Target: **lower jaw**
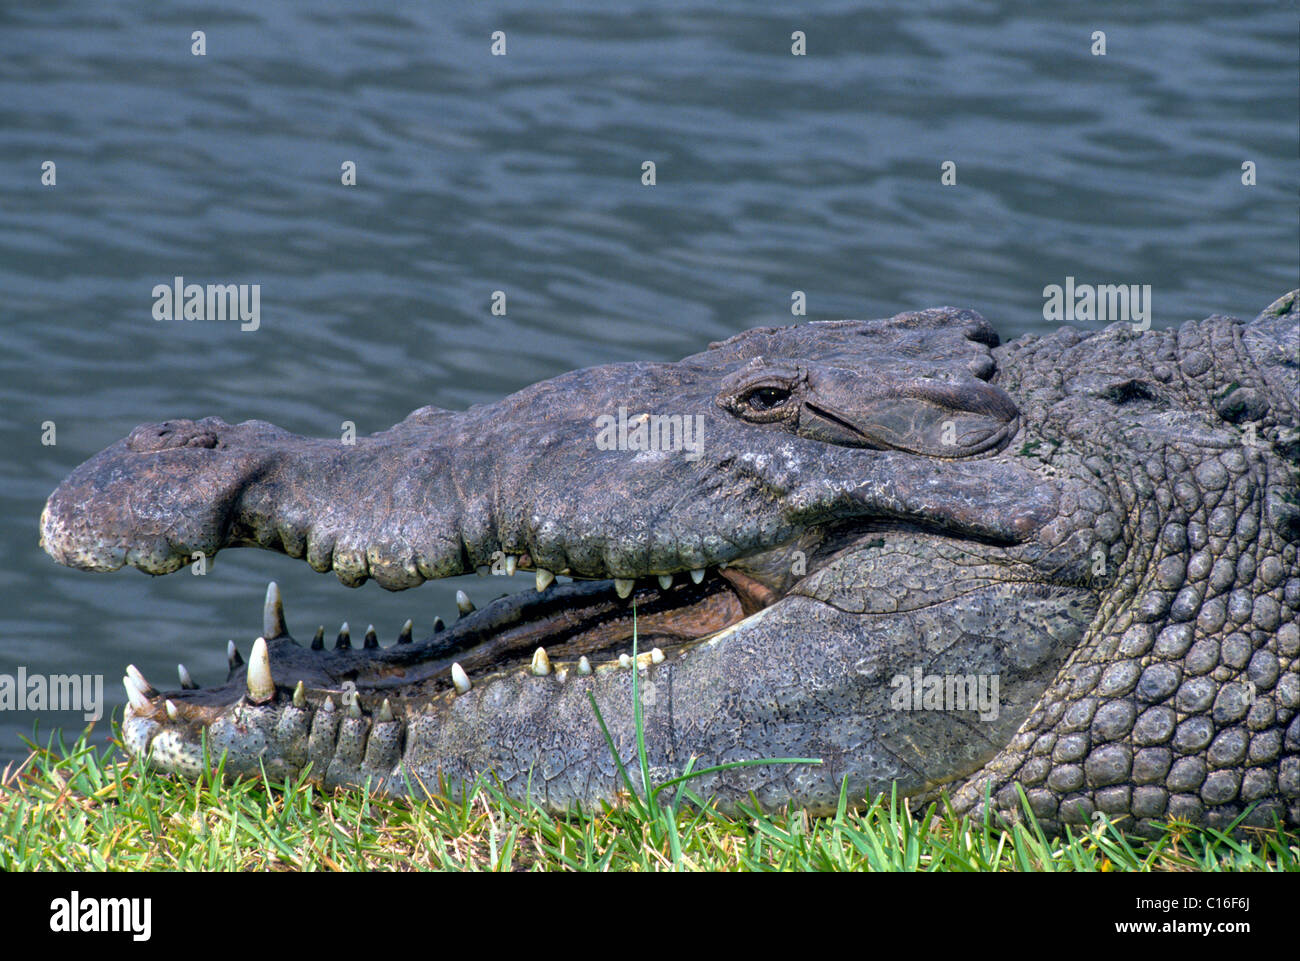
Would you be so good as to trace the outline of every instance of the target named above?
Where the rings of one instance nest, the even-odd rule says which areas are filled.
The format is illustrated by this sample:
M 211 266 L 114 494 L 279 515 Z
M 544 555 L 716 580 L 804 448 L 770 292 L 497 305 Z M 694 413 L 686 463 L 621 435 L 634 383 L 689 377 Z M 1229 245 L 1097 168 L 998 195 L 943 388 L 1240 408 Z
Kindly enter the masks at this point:
M 575 678 L 575 665 L 559 653 L 575 640 L 555 629 L 555 618 L 522 618 L 514 627 L 549 625 L 545 636 L 557 654 L 547 677 L 531 677 L 524 643 L 506 661 L 493 661 L 473 675 L 473 689 L 462 694 L 451 688 L 444 671 L 426 676 L 415 699 L 403 703 L 397 688 L 379 686 L 398 674 L 339 674 L 298 709 L 282 684 L 269 704 L 248 704 L 238 688 L 210 718 L 169 725 L 163 715 L 128 717 L 122 733 L 130 749 L 159 769 L 194 777 L 225 754 L 227 775 L 266 775 L 273 785 L 296 777 L 311 763 L 311 778 L 325 787 L 378 785 L 390 793 L 438 789 L 442 775 L 468 783 L 502 763 L 541 771 L 557 750 L 584 754 L 586 801 L 608 800 L 618 788 L 600 731 L 593 726 L 588 700 L 597 699 L 622 754 L 627 744 L 629 704 L 643 704 L 651 765 L 666 763 L 663 749 L 713 762 L 783 756 L 823 757 L 837 777 L 852 769 L 858 791 L 906 746 L 938 744 L 924 712 L 892 710 L 890 675 L 925 654 L 925 638 L 960 634 L 954 630 L 914 634 L 918 644 L 885 646 L 904 660 L 881 659 L 879 677 L 865 675 L 863 637 L 833 645 L 821 665 L 803 661 L 807 631 L 825 644 L 820 621 L 804 615 L 805 597 L 766 607 L 669 650 L 661 667 L 646 663 L 640 691 L 649 683 L 670 694 L 653 710 L 631 696 L 630 679 L 639 673 L 611 639 L 622 618 L 609 619 L 600 649 L 612 659 L 591 664 L 593 677 Z M 297 656 L 344 664 L 367 660 L 396 668 L 405 655 L 417 671 L 429 669 L 428 646 L 461 646 L 502 619 L 549 602 L 544 595 L 517 595 L 496 600 L 424 644 L 374 650 L 313 652 L 281 639 Z M 676 618 L 663 611 L 653 629 L 660 640 L 688 623 L 704 624 L 703 610 L 742 608 L 743 578 L 710 574 L 701 585 L 674 585 Z M 1000 738 L 978 737 L 981 755 L 944 740 L 938 767 L 900 760 L 908 792 L 970 775 L 1007 741 Z M 825 693 L 847 678 L 863 724 L 892 720 L 873 734 L 852 733 L 854 754 L 835 756 L 846 718 L 825 716 L 829 705 L 845 702 L 846 692 L 828 700 Z M 621 605 L 636 608 L 638 648 L 650 648 L 657 597 L 654 587 L 645 585 Z M 563 585 L 567 595 L 586 598 L 585 611 L 594 615 L 613 603 L 608 582 Z M 1005 640 L 1015 660 L 1033 653 L 1017 640 L 1015 619 L 1000 619 L 993 612 L 986 626 L 990 641 Z M 955 628 L 990 605 L 959 602 L 938 607 L 939 627 Z M 1024 587 L 1023 602 L 1064 617 L 1071 599 Z M 1041 666 L 1043 685 L 1056 672 L 1055 658 L 1076 645 L 1061 635 L 1059 651 L 1040 651 L 1041 664 L 1013 665 L 1017 674 Z M 1022 704 L 1011 698 L 998 721 L 1012 731 L 1040 694 L 1037 687 Z M 788 799 L 813 808 L 835 801 L 831 787 Z M 326 750 L 316 750 L 316 720 L 325 713 L 334 718 Z M 987 659 L 998 645 L 975 639 L 971 654 Z M 947 662 L 971 672 L 972 666 L 946 652 Z M 406 750 L 414 741 L 423 748 L 436 741 L 439 751 Z M 990 661 L 987 672 L 998 674 L 1011 668 Z M 913 614 L 879 615 L 902 622 Z M 740 782 L 732 799 L 748 796 Z M 995 583 L 979 589 L 1019 589 Z M 806 738 L 819 739 L 815 749 L 807 749 Z M 558 587 L 549 601 L 565 600 Z
M 344 724 L 354 721 L 373 733 L 385 720 L 402 727 L 418 716 L 445 716 L 462 694 L 442 665 L 455 655 L 474 665 L 475 651 L 509 649 L 509 657 L 476 669 L 471 688 L 486 687 L 511 675 L 552 673 L 562 687 L 566 675 L 589 673 L 609 677 L 642 671 L 688 650 L 720 641 L 764 612 L 774 599 L 764 586 L 740 571 L 710 573 L 700 584 L 678 583 L 667 589 L 642 584 L 628 599 L 615 598 L 611 582 L 591 582 L 564 586 L 588 600 L 583 606 L 565 608 L 575 617 L 599 618 L 599 626 L 570 631 L 562 616 L 524 620 L 465 653 L 428 659 L 428 648 L 448 649 L 464 646 L 475 633 L 538 600 L 530 594 L 506 596 L 462 618 L 455 626 L 420 643 L 379 649 L 307 650 L 285 634 L 268 645 L 278 684 L 272 697 L 259 703 L 244 693 L 246 668 L 240 667 L 223 687 L 156 694 L 146 711 L 128 705 L 122 728 L 124 746 L 156 770 L 195 777 L 222 767 L 228 775 L 255 775 L 264 770 L 276 781 L 297 776 L 312 757 L 265 750 L 289 725 L 307 723 L 326 710 Z M 333 667 L 325 684 L 315 684 L 300 703 L 295 673 L 284 664 L 316 658 Z M 535 656 L 522 657 L 535 639 L 548 640 L 555 661 L 539 672 Z M 336 764 L 326 756 L 323 777 L 311 776 L 323 786 L 362 783 L 352 778 L 337 778 Z M 405 660 L 412 662 L 410 674 L 396 665 Z

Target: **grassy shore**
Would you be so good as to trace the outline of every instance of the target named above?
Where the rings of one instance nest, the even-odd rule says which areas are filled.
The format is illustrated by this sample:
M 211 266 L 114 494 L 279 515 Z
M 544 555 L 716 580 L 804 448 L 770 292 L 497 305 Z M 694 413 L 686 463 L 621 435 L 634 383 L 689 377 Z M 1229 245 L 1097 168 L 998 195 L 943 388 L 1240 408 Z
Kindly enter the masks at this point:
M 1239 839 L 1173 822 L 1157 840 L 1138 840 L 1105 821 L 1060 839 L 1047 839 L 1032 822 L 1008 830 L 958 817 L 938 804 L 917 811 L 895 798 L 878 798 L 859 813 L 842 806 L 834 817 L 811 818 L 802 813 L 731 817 L 677 803 L 676 786 L 647 799 L 629 791 L 623 803 L 601 814 L 553 816 L 532 805 L 511 801 L 492 782 L 482 782 L 463 804 L 435 796 L 420 799 L 368 797 L 359 792 L 322 793 L 307 783 L 270 784 L 252 778 L 230 783 L 217 777 L 194 783 L 147 772 L 112 743 L 96 749 L 84 735 L 76 744 L 48 743 L 0 777 L 0 868 L 7 870 L 580 870 L 613 871 L 705 870 L 1174 871 L 1191 870 L 1300 871 L 1300 833 L 1280 830 L 1255 831 Z

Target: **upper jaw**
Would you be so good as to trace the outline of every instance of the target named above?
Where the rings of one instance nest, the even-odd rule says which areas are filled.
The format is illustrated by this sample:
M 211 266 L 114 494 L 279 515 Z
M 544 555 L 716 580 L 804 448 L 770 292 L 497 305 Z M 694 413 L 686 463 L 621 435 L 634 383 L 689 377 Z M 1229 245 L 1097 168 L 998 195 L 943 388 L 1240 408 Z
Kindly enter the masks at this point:
M 61 563 L 93 571 L 132 566 L 153 574 L 173 572 L 229 546 L 258 546 L 302 559 L 353 587 L 371 578 L 393 591 L 469 572 L 500 554 L 529 558 L 539 575 L 626 579 L 714 567 L 777 548 L 812 525 L 849 518 L 886 518 L 935 523 L 959 534 L 1013 542 L 1029 536 L 1056 508 L 1053 491 L 1038 478 L 987 456 L 1009 442 L 1020 424 L 1014 401 L 987 381 L 991 333 L 980 317 L 940 310 L 884 321 L 761 332 L 758 340 L 818 371 L 824 415 L 792 428 L 746 423 L 717 404 L 718 382 L 732 367 L 756 360 L 746 337 L 674 365 L 614 365 L 561 375 L 490 404 L 455 413 L 422 407 L 390 429 L 351 442 L 297 436 L 263 421 L 177 420 L 142 426 L 75 469 L 50 497 L 41 519 L 41 545 Z M 630 419 L 664 414 L 698 420 L 704 443 L 691 456 L 662 450 L 610 449 L 599 443 L 598 421 L 622 409 Z
M 945 527 L 957 534 L 1013 542 L 1028 537 L 1056 512 L 1056 489 L 1036 475 L 1002 459 L 947 461 L 894 451 L 842 447 L 805 438 L 717 423 L 708 458 L 695 462 L 667 456 L 643 461 L 622 452 L 546 447 L 522 457 L 489 448 L 471 464 L 454 456 L 444 435 L 448 424 L 410 419 L 349 449 L 324 441 L 299 438 L 257 421 L 232 426 L 211 417 L 202 422 L 175 422 L 168 431 L 139 431 L 77 468 L 51 496 L 41 519 L 42 544 L 58 561 L 87 569 L 112 570 L 127 564 L 153 574 L 171 572 L 233 544 L 258 546 L 304 558 L 317 570 L 332 570 L 350 587 L 374 577 L 385 588 L 402 589 L 435 578 L 464 574 L 502 554 L 528 558 L 540 574 L 625 579 L 708 568 L 777 548 L 809 527 L 829 520 L 890 518 Z

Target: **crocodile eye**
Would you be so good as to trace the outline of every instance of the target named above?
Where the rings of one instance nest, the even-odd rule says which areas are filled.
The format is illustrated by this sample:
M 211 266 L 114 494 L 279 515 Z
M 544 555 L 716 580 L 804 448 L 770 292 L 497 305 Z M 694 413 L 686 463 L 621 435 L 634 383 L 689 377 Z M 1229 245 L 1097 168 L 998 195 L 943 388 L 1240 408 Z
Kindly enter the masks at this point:
M 785 403 L 790 398 L 790 390 L 782 388 L 769 386 L 759 388 L 746 395 L 744 401 L 752 409 L 758 411 L 768 411 Z
M 747 365 L 724 378 L 715 403 L 732 415 L 753 424 L 773 424 L 780 421 L 793 421 L 798 419 L 803 389 L 807 382 L 807 371 L 793 364 L 773 364 L 756 357 Z

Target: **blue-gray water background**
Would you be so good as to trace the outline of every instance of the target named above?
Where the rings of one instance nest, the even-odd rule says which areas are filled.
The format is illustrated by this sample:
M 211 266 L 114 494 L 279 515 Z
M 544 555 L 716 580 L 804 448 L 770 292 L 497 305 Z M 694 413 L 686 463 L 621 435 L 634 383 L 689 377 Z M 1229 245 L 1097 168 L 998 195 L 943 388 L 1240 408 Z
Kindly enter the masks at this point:
M 345 419 L 369 434 L 424 404 L 463 408 L 575 367 L 634 359 L 671 360 L 752 325 L 791 322 L 791 291 L 806 291 L 809 319 L 886 316 L 905 309 L 952 303 L 981 310 L 1006 337 L 1043 329 L 1043 286 L 1066 281 L 1151 284 L 1156 328 L 1218 312 L 1250 316 L 1297 283 L 1297 18 L 1294 4 L 891 4 L 476 3 L 255 2 L 165 5 L 148 2 L 6 4 L 0 11 L 0 649 L 0 672 L 103 673 L 110 708 L 120 706 L 125 662 L 173 687 L 177 660 L 207 684 L 224 677 L 227 638 L 248 651 L 267 579 L 280 581 L 295 634 L 373 622 L 388 644 L 409 615 L 419 630 L 452 610 L 455 588 L 495 597 L 506 585 L 470 577 L 391 595 L 371 583 L 353 592 L 295 560 L 248 550 L 223 553 L 207 576 L 92 575 L 58 567 L 37 546 L 37 520 L 46 496 L 74 466 L 143 422 L 210 415 L 267 419 L 298 433 L 335 437 Z M 151 289 L 179 274 L 189 282 L 261 284 L 261 329 L 242 333 L 235 321 L 155 322 Z M 0 760 L 18 758 L 35 714 L 0 712 Z M 45 714 L 40 723 L 81 729 L 76 715 Z M 508 316 L 490 314 L 491 292 L 508 293 Z M 356 161 L 357 187 L 340 185 L 340 164 Z M 57 162 L 57 187 L 40 185 L 43 161 Z M 490 56 L 492 31 L 506 32 L 507 56 Z M 940 164 L 956 163 L 957 187 L 940 186 Z M 641 185 L 642 161 L 657 163 L 658 186 Z M 791 56 L 792 31 L 807 34 L 807 56 Z M 1090 55 L 1094 30 L 1106 31 L 1107 56 Z M 206 57 L 191 55 L 192 31 L 206 31 Z M 1242 162 L 1257 164 L 1258 186 L 1242 186 Z M 44 421 L 57 424 L 57 446 L 41 446 Z

